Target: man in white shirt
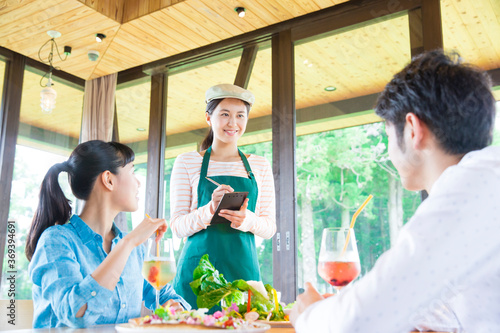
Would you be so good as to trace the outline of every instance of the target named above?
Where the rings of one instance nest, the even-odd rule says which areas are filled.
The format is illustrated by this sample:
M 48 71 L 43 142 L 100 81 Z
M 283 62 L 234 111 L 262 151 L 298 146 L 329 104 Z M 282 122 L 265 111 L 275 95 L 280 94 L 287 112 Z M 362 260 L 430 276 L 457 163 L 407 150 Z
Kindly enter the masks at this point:
M 491 80 L 483 71 L 459 62 L 438 51 L 431 51 L 415 57 L 410 64 L 394 77 L 381 94 L 375 112 L 385 120 L 389 143 L 389 155 L 400 175 L 404 187 L 413 191 L 426 190 L 430 195 L 420 206 L 413 217 L 402 229 L 397 242 L 390 250 L 383 254 L 369 273 L 339 295 L 324 299 L 308 282 L 292 311 L 291 320 L 297 332 L 340 332 L 396 333 L 408 332 L 415 328 L 461 332 L 500 332 L 500 147 L 490 147 L 495 119 L 495 101 L 491 91 Z

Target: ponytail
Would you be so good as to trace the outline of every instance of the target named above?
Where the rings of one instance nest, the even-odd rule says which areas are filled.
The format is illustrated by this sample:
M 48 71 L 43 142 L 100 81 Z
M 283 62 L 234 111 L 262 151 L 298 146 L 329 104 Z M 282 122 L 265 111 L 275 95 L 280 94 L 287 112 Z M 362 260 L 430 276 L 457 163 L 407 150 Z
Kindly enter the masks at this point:
M 125 166 L 134 160 L 135 156 L 131 148 L 118 142 L 106 142 L 98 140 L 91 140 L 78 145 L 65 163 L 56 164 L 49 169 L 42 183 L 39 198 L 39 203 L 34 215 L 31 227 L 28 232 L 25 252 L 27 257 L 30 261 L 36 249 L 37 244 L 43 232 L 51 226 L 65 224 L 71 217 L 70 201 L 66 198 L 59 184 L 58 179 L 60 172 L 64 171 L 68 172 L 70 185 L 72 192 L 76 198 L 86 201 L 90 196 L 97 178 L 101 173 L 107 170 L 116 175 L 121 167 Z
M 71 215 L 71 210 L 70 201 L 65 196 L 59 184 L 58 179 L 60 172 L 69 170 L 68 162 L 54 164 L 46 174 L 41 186 L 39 198 L 39 203 L 34 215 L 31 227 L 28 232 L 25 253 L 30 262 L 39 239 L 44 230 L 56 224 L 63 224 L 67 222 Z
M 200 152 L 205 150 L 209 148 L 212 145 L 213 141 L 213 131 L 211 127 L 210 127 L 208 133 L 200 145 Z
M 210 126 L 209 131 L 203 140 L 200 145 L 200 152 L 205 150 L 209 148 L 212 144 L 213 142 L 214 134 L 212 129 Z M 208 115 L 212 116 L 213 112 L 219 104 L 223 99 L 224 98 L 220 99 L 214 99 L 207 103 L 206 112 Z M 249 113 L 250 109 L 250 104 L 247 102 L 242 100 L 245 105 L 247 109 L 247 114 Z

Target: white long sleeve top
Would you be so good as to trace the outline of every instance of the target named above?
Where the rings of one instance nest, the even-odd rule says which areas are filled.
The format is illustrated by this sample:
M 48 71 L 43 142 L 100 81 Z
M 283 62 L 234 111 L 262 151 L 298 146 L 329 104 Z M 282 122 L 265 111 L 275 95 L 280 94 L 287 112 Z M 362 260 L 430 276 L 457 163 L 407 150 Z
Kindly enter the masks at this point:
M 198 200 L 197 193 L 203 157 L 197 152 L 188 152 L 178 156 L 174 164 L 171 176 L 171 186 L 170 195 L 171 209 L 170 226 L 174 234 L 179 238 L 190 236 L 199 231 L 207 228 L 213 215 L 210 211 L 210 203 L 198 208 Z M 245 220 L 238 230 L 251 232 L 256 235 L 267 239 L 271 238 L 276 231 L 275 197 L 274 182 L 271 166 L 265 158 L 252 154 L 247 158 L 258 185 L 258 195 L 255 212 L 248 211 Z M 241 177 L 248 177 L 243 161 L 233 162 L 223 162 L 210 160 L 207 173 L 208 177 L 221 175 Z
M 483 333 L 488 332 L 500 332 L 500 147 L 488 147 L 482 150 L 468 153 L 457 165 L 447 168 L 435 183 L 428 198 L 423 202 L 409 222 L 402 228 L 397 243 L 379 259 L 373 269 L 364 277 L 340 294 L 314 304 L 301 314 L 295 324 L 297 333 L 312 332 L 331 332 L 348 333 L 352 332 L 389 333 L 407 332 L 414 328 L 439 330 L 450 329 L 457 332 Z

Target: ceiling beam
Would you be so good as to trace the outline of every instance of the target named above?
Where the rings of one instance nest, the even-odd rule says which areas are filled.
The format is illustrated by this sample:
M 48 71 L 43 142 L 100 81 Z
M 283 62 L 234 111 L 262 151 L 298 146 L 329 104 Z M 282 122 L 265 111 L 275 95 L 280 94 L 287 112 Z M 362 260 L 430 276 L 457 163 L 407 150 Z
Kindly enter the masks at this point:
M 492 80 L 493 86 L 500 86 L 500 68 L 496 69 L 495 69 L 487 71 L 490 76 Z
M 258 44 L 254 44 L 245 47 L 242 54 L 237 72 L 235 79 L 234 84 L 243 88 L 247 89 L 258 50 Z
M 425 51 L 443 48 L 443 40 L 441 14 L 440 4 L 440 0 L 422 0 L 422 4 L 421 7 L 410 10 L 408 14 L 409 22 L 411 55 L 412 57 Z

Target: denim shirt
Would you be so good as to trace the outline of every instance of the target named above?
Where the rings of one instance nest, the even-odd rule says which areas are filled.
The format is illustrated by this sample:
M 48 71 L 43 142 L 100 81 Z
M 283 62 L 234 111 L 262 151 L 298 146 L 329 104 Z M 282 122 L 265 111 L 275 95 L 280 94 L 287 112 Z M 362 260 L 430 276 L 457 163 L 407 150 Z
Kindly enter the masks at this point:
M 146 249 L 142 245 L 135 248 L 130 255 L 118 282 L 113 291 L 99 285 L 90 274 L 103 262 L 107 255 L 103 248 L 103 239 L 82 220 L 77 215 L 73 215 L 68 223 L 50 227 L 42 233 L 29 266 L 29 272 L 33 285 L 33 295 L 34 309 L 33 328 L 66 327 L 86 327 L 95 325 L 127 322 L 131 318 L 139 317 L 143 299 L 147 308 L 154 309 L 155 305 L 155 289 L 143 278 L 141 271 Z M 177 295 L 168 283 L 160 292 L 160 304 L 163 304 L 170 299 L 180 302 L 185 308 L 190 309 L 189 305 L 181 296 Z M 115 237 L 112 241 L 111 250 L 125 235 L 113 224 L 113 230 Z M 87 309 L 82 317 L 76 319 L 75 315 L 84 304 L 87 304 Z

